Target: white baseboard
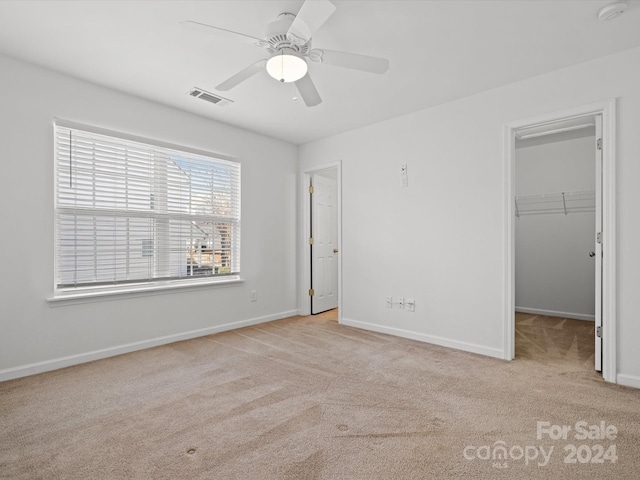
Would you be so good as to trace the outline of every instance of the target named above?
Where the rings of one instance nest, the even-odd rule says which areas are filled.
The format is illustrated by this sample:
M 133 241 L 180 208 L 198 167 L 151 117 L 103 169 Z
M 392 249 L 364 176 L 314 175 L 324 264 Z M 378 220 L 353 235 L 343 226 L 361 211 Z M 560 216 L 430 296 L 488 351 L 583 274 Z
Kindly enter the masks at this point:
M 557 317 L 591 321 L 595 321 L 595 316 L 593 315 L 568 312 L 557 311 L 538 309 L 522 307 L 515 306 L 515 311 L 517 312 L 537 315 L 541 315 Z
M 292 310 L 274 314 L 191 331 L 145 340 L 107 348 L 79 354 L 44 361 L 6 369 L 0 371 L 0 382 L 54 370 L 135 351 L 221 332 L 276 320 L 297 315 L 299 310 Z
M 496 349 L 480 345 L 468 343 L 441 337 L 429 335 L 417 332 L 401 329 L 349 319 L 343 317 L 341 323 L 345 325 L 363 329 L 410 339 L 464 351 L 484 355 L 501 359 L 504 359 L 504 352 L 500 349 Z
M 617 384 L 635 388 L 640 389 L 640 377 L 638 376 L 623 374 L 618 374 L 616 380 Z

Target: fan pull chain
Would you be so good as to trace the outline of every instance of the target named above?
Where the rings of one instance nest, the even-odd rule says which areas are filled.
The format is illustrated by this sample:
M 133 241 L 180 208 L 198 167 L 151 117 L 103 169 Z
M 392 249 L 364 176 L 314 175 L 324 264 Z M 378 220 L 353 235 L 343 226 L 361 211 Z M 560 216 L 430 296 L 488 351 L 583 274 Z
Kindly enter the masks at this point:
M 284 50 L 281 50 L 281 77 L 280 81 L 282 82 L 286 81 L 284 79 Z

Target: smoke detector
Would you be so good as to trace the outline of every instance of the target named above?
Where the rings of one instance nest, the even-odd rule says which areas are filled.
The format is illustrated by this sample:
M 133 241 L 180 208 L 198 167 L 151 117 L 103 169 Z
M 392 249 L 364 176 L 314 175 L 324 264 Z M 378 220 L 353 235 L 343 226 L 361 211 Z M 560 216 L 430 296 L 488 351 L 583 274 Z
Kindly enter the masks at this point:
M 604 22 L 611 20 L 619 16 L 627 10 L 628 4 L 624 1 L 620 1 L 622 2 L 617 2 L 606 5 L 598 11 L 598 17 L 599 21 Z

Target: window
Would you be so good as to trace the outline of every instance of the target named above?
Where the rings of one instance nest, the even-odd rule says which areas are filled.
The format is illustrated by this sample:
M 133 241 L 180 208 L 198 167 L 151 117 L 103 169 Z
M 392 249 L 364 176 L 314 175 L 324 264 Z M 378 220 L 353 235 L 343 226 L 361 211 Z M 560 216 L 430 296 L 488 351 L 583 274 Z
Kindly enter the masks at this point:
M 178 280 L 186 282 L 216 277 L 239 275 L 240 259 L 240 164 L 232 160 L 140 139 L 120 138 L 111 132 L 96 130 L 87 131 L 57 122 L 55 127 L 56 147 L 56 291 L 79 291 L 88 287 L 110 287 L 128 284 L 158 284 Z

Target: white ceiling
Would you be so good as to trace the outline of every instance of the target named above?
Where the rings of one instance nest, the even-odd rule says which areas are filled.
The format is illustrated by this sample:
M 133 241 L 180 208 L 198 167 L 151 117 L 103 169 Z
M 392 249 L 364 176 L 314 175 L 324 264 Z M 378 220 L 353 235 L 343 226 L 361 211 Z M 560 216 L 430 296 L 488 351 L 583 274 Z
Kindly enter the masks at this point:
M 217 92 L 235 102 L 227 107 L 219 107 L 185 95 L 194 86 L 217 93 L 213 87 L 238 71 L 265 56 L 265 51 L 249 44 L 181 28 L 179 21 L 192 20 L 262 37 L 265 26 L 281 12 L 297 13 L 303 0 L 211 1 L 0 1 L 0 52 L 57 70 L 76 77 L 297 144 L 314 140 L 640 45 L 640 2 L 632 0 L 625 15 L 606 23 L 597 22 L 597 9 L 610 2 L 595 0 L 540 0 L 394 1 L 332 0 L 338 9 L 312 39 L 315 47 L 389 58 L 390 70 L 382 76 L 310 62 L 310 73 L 324 101 L 316 107 L 306 107 L 302 101 L 291 99 L 297 95 L 294 84 L 281 84 L 263 72 L 228 92 Z

